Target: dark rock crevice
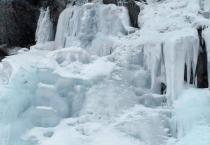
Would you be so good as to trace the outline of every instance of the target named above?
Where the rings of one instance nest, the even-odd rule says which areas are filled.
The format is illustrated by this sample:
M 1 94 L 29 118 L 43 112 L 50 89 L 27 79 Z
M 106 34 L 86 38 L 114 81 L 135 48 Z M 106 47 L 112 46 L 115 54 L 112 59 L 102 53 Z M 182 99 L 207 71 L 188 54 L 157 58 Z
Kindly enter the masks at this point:
M 129 0 L 128 3 L 125 4 L 125 5 L 127 8 L 129 13 L 131 24 L 133 27 L 138 28 L 139 28 L 138 23 L 138 16 L 140 12 L 140 7 L 137 5 L 136 5 L 135 1 L 131 0 Z
M 67 2 L 67 0 L 15 0 L 13 1 L 5 1 L 7 2 L 0 1 L 0 45 L 3 44 L 8 44 L 8 47 L 16 46 L 25 47 L 30 47 L 30 46 L 35 44 L 35 35 L 37 26 L 37 22 L 39 17 L 41 7 L 46 7 L 50 6 L 51 14 L 51 19 L 54 25 L 54 30 L 56 30 L 59 15 L 66 6 Z
M 188 72 L 189 70 L 187 68 L 187 64 L 185 63 L 184 77 L 184 81 L 187 82 L 189 81 L 189 84 L 194 84 L 194 77 L 193 73 L 194 75 L 193 71 L 193 67 L 192 63 L 194 62 L 191 62 L 191 65 L 190 69 L 191 67 L 190 72 L 190 78 L 188 78 Z M 188 81 L 188 79 L 189 79 L 189 80 Z
M 36 29 L 36 21 L 38 18 L 39 12 L 39 8 L 31 3 L 27 1 L 21 0 L 23 1 L 17 0 L 13 1 L 9 1 L 5 3 L 1 2 L 0 3 L 0 30 L 1 34 L 0 39 L 0 44 L 8 44 L 8 46 L 19 46 L 24 47 L 28 45 L 36 43 L 35 42 L 35 34 L 34 36 Z
M 50 9 L 50 18 L 53 24 L 54 30 L 54 32 L 56 32 L 57 26 L 58 21 L 60 13 L 65 9 L 67 4 L 67 0 L 42 0 L 41 2 L 41 6 L 39 7 L 43 7 L 45 10 L 48 6 Z
M 1 45 L 0 46 L 0 61 L 6 57 L 7 56 L 9 56 L 9 52 L 7 50 L 7 45 L 5 44 Z
M 196 70 L 197 82 L 197 87 L 200 88 L 208 88 L 209 84 L 208 83 L 208 70 L 207 65 L 208 65 L 207 61 L 207 57 L 206 46 L 205 41 L 202 37 L 202 28 L 200 28 L 196 31 L 198 31 L 198 35 L 200 40 L 200 50 L 198 58 Z

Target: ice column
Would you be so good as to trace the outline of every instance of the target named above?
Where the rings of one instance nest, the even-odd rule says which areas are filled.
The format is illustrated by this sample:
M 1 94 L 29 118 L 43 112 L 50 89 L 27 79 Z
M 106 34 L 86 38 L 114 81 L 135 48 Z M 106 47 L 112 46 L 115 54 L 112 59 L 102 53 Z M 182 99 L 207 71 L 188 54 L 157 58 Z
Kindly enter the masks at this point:
M 184 39 L 182 36 L 182 38 L 174 40 L 168 41 L 164 47 L 165 64 L 166 70 L 166 76 L 167 92 L 169 103 L 169 104 L 173 102 L 173 100 L 176 100 L 179 93 L 183 88 L 184 82 L 184 71 L 185 63 L 187 66 L 187 71 L 188 69 L 187 78 L 188 78 L 187 82 L 190 82 L 190 71 L 192 66 L 193 72 L 193 76 L 195 76 L 195 72 L 197 63 L 199 48 L 199 40 L 197 36 L 196 37 L 186 36 Z
M 37 26 L 36 35 L 36 42 L 39 43 L 44 43 L 48 41 L 52 41 L 54 38 L 53 24 L 50 19 L 50 11 L 49 6 L 46 11 L 43 9 L 39 10 L 41 11 Z

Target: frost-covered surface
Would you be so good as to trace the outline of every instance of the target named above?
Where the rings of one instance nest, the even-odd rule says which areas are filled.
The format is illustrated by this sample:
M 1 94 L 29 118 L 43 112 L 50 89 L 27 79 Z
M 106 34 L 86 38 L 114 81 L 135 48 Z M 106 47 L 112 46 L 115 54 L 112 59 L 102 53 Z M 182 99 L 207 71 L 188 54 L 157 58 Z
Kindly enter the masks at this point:
M 208 41 L 210 34 L 209 28 L 210 20 L 205 18 L 199 11 L 203 9 L 199 0 L 174 0 L 158 2 L 150 0 L 148 5 L 141 5 L 141 12 L 139 16 L 139 30 L 131 27 L 126 8 L 113 5 L 105 5 L 98 3 L 88 3 L 82 6 L 69 6 L 63 12 L 60 17 L 55 42 L 46 42 L 45 35 L 38 35 L 43 37 L 37 45 L 31 47 L 30 52 L 24 48 L 19 50 L 17 55 L 7 57 L 0 65 L 0 145 L 75 145 L 197 145 L 210 145 L 210 94 L 209 89 L 196 89 L 196 76 L 194 80 L 195 84 L 190 84 L 190 71 L 187 75 L 188 80 L 184 83 L 184 66 L 187 65 L 187 71 L 192 69 L 194 77 L 197 64 L 198 55 L 200 50 L 200 41 L 196 28 L 206 28 L 203 32 L 202 37 L 205 42 L 209 66 L 210 50 L 210 45 Z M 161 84 L 167 85 L 166 94 L 161 94 Z M 47 27 L 39 27 L 41 33 Z M 40 22 L 44 19 L 40 16 Z

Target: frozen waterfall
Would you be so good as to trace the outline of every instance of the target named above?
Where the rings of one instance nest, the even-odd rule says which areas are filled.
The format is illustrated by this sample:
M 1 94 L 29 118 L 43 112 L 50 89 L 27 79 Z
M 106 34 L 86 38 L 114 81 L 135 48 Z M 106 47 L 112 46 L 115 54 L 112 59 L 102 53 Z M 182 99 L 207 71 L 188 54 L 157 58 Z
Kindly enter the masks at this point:
M 127 9 L 123 7 L 118 7 L 114 5 L 104 5 L 98 4 L 88 3 L 81 6 L 71 6 L 64 10 L 60 16 L 57 29 L 55 41 L 55 49 L 59 49 L 69 47 L 76 46 L 81 47 L 85 49 L 92 54 L 95 54 L 100 56 L 109 55 L 112 48 L 114 48 L 113 43 L 113 39 L 109 36 L 114 36 L 127 35 L 134 32 L 136 30 L 130 26 L 129 17 Z
M 162 1 L 150 0 L 148 4 L 138 3 L 142 9 L 137 20 L 141 30 L 131 27 L 128 11 L 125 7 L 112 4 L 106 5 L 99 1 L 95 1 L 87 3 L 83 1 L 76 1 L 76 5 L 70 3 L 60 15 L 54 42 L 53 24 L 50 19 L 50 9 L 41 9 L 36 34 L 37 44 L 31 47 L 29 51 L 24 48 L 16 55 L 6 57 L 0 64 L 0 145 L 78 145 L 185 145 L 210 145 L 210 114 L 210 92 L 207 84 L 201 90 L 196 83 L 205 78 L 210 85 L 210 28 L 210 20 L 205 18 L 198 12 L 203 7 L 205 12 L 209 12 L 209 0 L 202 1 L 202 7 L 199 4 L 199 0 L 178 0 Z M 208 72 L 202 72 L 206 64 Z M 207 77 L 202 75 L 208 73 Z
M 53 41 L 54 38 L 53 25 L 50 19 L 50 11 L 49 7 L 45 10 L 42 8 L 41 7 L 40 14 L 37 26 L 36 35 L 36 42 L 39 43 L 43 44 L 44 43 L 49 41 Z

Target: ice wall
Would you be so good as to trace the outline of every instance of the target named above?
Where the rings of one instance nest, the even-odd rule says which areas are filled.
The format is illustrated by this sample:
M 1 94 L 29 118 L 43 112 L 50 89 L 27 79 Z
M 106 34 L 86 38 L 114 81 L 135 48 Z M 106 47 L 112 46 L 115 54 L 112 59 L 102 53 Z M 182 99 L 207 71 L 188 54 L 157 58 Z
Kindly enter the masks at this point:
M 131 73 L 125 70 L 118 70 L 118 68 L 115 63 L 111 62 L 106 58 L 102 57 L 91 56 L 88 52 L 81 48 L 73 47 L 56 50 L 51 52 L 42 50 L 31 49 L 31 50 L 22 54 L 11 56 L 5 59 L 0 67 L 0 120 L 0 145 L 31 145 L 36 144 L 36 141 L 33 142 L 33 138 L 22 141 L 20 134 L 33 127 L 49 128 L 57 126 L 62 118 L 76 117 L 89 114 L 95 114 L 97 118 L 108 118 L 121 112 L 125 109 L 131 107 L 138 102 L 137 98 L 132 90 L 130 89 Z M 119 71 L 121 72 L 122 79 L 117 76 Z
M 30 106 L 35 92 L 37 80 L 33 73 L 28 73 L 27 68 L 25 68 L 21 67 L 18 63 L 19 61 L 15 62 L 11 59 L 2 63 L 3 67 L 0 71 L 0 88 L 1 92 L 0 97 L 0 129 L 1 127 L 0 136 L 0 144 L 2 145 L 6 145 L 23 144 L 23 142 L 20 138 L 20 133 L 22 133 L 27 128 L 31 125 L 27 123 L 27 119 L 24 119 L 20 117 Z M 28 143 L 26 142 L 26 144 L 30 144 Z
M 110 54 L 110 50 L 113 49 L 113 43 L 111 37 L 114 36 L 127 35 L 135 30 L 130 27 L 130 23 L 128 13 L 126 8 L 122 7 L 118 7 L 115 5 L 104 5 L 98 4 L 88 3 L 81 6 L 71 6 L 62 12 L 59 19 L 56 36 L 55 41 L 55 49 L 58 49 L 73 46 L 77 46 L 81 47 L 85 49 L 92 54 L 96 54 L 97 55 L 102 56 Z
M 49 41 L 53 41 L 54 39 L 53 24 L 50 19 L 50 10 L 48 6 L 47 10 L 42 9 L 40 10 L 40 14 L 37 26 L 36 35 L 36 42 L 39 43 L 37 44 L 42 43 L 42 44 Z

